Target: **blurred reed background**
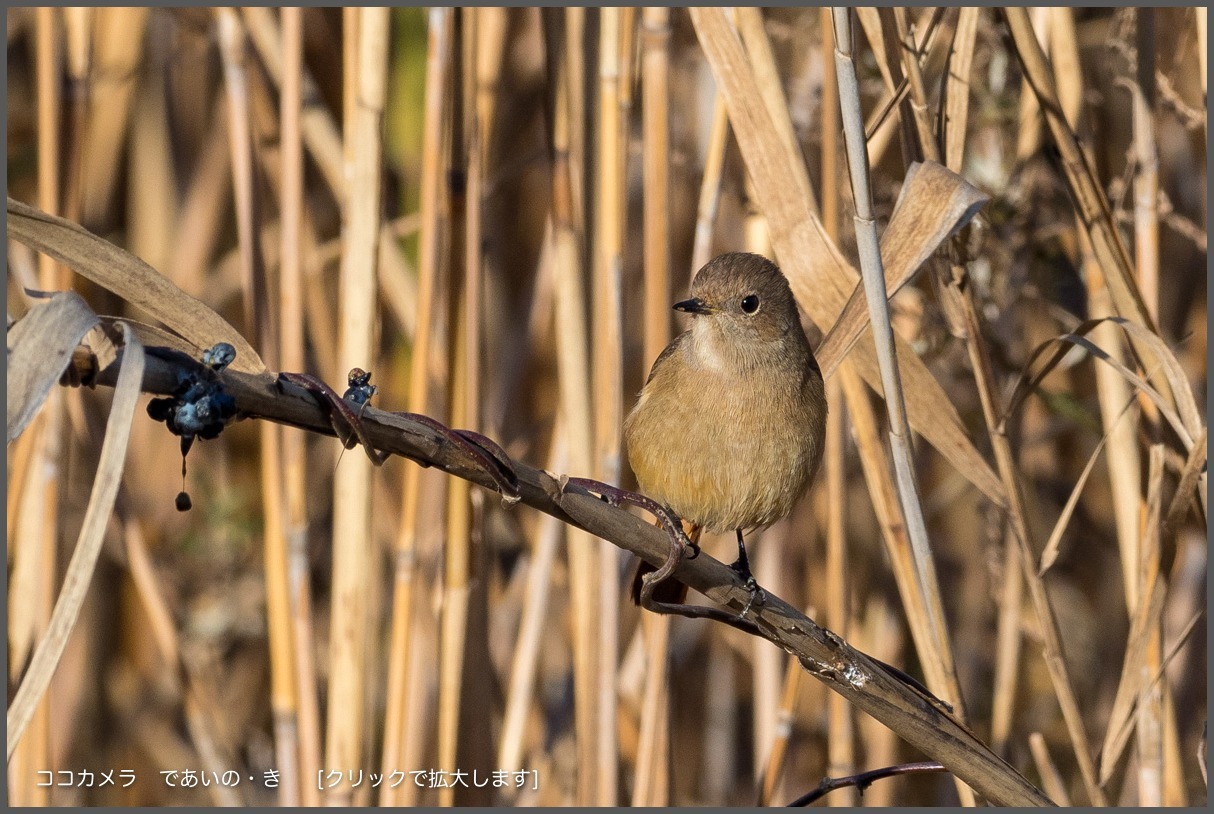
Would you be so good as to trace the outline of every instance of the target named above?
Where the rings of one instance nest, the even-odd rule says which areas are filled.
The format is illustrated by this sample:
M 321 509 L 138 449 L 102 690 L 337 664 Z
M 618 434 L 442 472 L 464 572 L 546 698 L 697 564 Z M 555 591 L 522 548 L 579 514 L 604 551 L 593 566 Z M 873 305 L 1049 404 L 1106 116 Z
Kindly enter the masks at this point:
M 632 485 L 620 428 L 653 358 L 679 327 L 669 307 L 704 260 L 726 250 L 779 248 L 699 38 L 709 22 L 680 9 L 12 9 L 8 10 L 8 193 L 125 246 L 237 325 L 273 370 L 309 371 L 341 389 L 351 366 L 373 370 L 379 408 L 417 411 L 496 438 L 512 456 L 550 470 Z M 926 364 L 982 454 L 1024 498 L 1003 511 L 920 437 L 915 455 L 925 516 L 951 655 L 920 635 L 930 611 L 895 579 L 905 528 L 892 485 L 882 406 L 846 363 L 831 380 L 830 451 L 807 500 L 754 544 L 758 581 L 874 656 L 960 693 L 970 727 L 1059 803 L 1204 804 L 1207 556 L 1203 500 L 1192 501 L 1195 474 L 1204 472 L 1206 364 L 1205 9 L 862 10 L 852 18 L 877 218 L 887 221 L 913 156 L 945 162 L 993 198 L 948 258 L 969 273 L 964 291 L 927 269 L 892 300 L 895 328 Z M 374 470 L 361 453 L 266 422 L 240 422 L 189 454 L 190 513 L 174 511 L 180 445 L 161 425 L 137 414 L 116 513 L 82 614 L 48 693 L 8 765 L 10 805 L 443 804 L 782 804 L 832 777 L 923 757 L 830 693 L 770 644 L 709 623 L 643 615 L 622 599 L 628 564 L 617 547 L 402 458 Z M 109 392 L 60 390 L 8 452 L 8 652 L 10 700 L 48 617 L 89 494 Z M 810 182 L 799 194 L 844 257 L 856 257 L 828 10 L 739 10 L 733 20 L 772 119 L 756 125 L 761 147 L 800 150 Z M 9 241 L 8 321 L 30 309 L 28 289 L 77 289 L 98 313 L 141 318 L 115 296 Z M 994 433 L 1038 347 L 1074 330 L 1152 382 L 1173 370 L 1162 407 L 1111 364 L 1068 353 Z M 865 805 L 953 804 L 960 792 L 946 775 L 881 780 L 864 793 Z M 1143 333 L 1081 321 L 1124 310 L 1108 264 L 1119 234 Z M 123 771 L 137 774 L 131 786 L 46 787 L 38 770 Z M 161 772 L 238 772 L 240 783 L 168 787 Z M 473 772 L 530 771 L 523 788 L 474 787 Z M 459 770 L 469 787 L 434 788 L 406 772 Z M 1046 664 L 1052 626 L 1060 631 L 1063 659 Z M 705 540 L 710 553 L 728 558 L 733 538 Z M 1064 146 L 1072 130 L 1095 176 Z M 1039 559 L 1022 568 L 1019 533 Z M 805 324 L 815 346 L 831 324 Z M 856 804 L 845 789 L 824 803 Z

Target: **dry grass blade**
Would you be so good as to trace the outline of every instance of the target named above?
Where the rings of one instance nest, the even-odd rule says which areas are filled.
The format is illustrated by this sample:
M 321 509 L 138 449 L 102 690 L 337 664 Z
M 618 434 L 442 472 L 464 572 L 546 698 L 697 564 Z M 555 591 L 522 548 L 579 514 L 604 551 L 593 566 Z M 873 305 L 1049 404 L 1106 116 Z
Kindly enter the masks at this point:
M 936 162 L 913 163 L 908 170 L 893 215 L 881 238 L 881 255 L 888 298 L 898 292 L 944 241 L 971 220 L 988 199 L 986 195 L 959 176 Z M 862 290 L 858 283 L 844 309 L 816 352 L 825 377 L 829 378 L 863 333 L 869 322 Z
M 1063 535 L 1077 505 L 1079 498 L 1101 452 L 1123 417 L 1137 401 L 1136 397 L 1127 403 L 1112 426 L 1104 434 L 1091 454 L 1083 470 L 1077 479 L 1041 554 L 1038 570 L 1038 576 L 1044 576 L 1056 560 L 1059 554 Z
M 1133 265 L 1115 223 L 1106 197 L 1088 158 L 1082 150 L 1073 131 L 1065 119 L 1047 60 L 1034 34 L 1027 9 L 1008 6 L 1004 14 L 1026 77 L 1035 92 L 1059 152 L 1069 189 L 1091 241 L 1092 248 L 1119 315 L 1153 334 L 1158 333 L 1134 278 Z M 1185 391 L 1172 393 L 1179 408 L 1188 418 Z M 1142 335 L 1132 333 L 1131 342 L 1141 350 Z
M 800 306 L 820 328 L 833 325 L 856 285 L 857 274 L 826 235 L 819 220 L 811 213 L 807 202 L 797 197 L 797 188 L 791 178 L 796 169 L 796 159 L 784 150 L 775 134 L 744 51 L 721 9 L 691 9 L 692 20 L 730 114 L 730 118 L 757 194 L 756 202 L 770 225 L 772 245 Z M 998 478 L 970 441 L 952 404 L 921 361 L 905 343 L 899 342 L 899 357 L 911 426 L 984 493 L 1000 506 L 1007 502 Z M 879 389 L 880 378 L 874 352 L 868 343 L 860 343 L 854 352 L 858 370 L 872 387 Z
M 1194 444 L 1194 437 L 1159 391 L 1085 336 L 1105 320 L 1124 325 L 1125 321 L 1119 317 L 1108 317 L 1100 319 L 1088 320 L 1081 324 L 1072 332 L 1053 338 L 1035 349 L 1025 366 L 1026 373 L 1019 378 L 999 428 L 1001 432 L 1005 432 L 1008 419 L 1015 413 L 1021 404 L 1041 383 L 1044 378 L 1062 359 L 1070 349 L 1068 345 L 1079 346 L 1114 369 L 1128 382 L 1145 394 L 1156 406 L 1183 442 L 1187 451 Z M 1043 356 L 1047 359 L 1033 375 L 1026 374 Z
M 117 494 L 126 458 L 131 425 L 140 398 L 144 369 L 144 350 L 133 333 L 127 329 L 124 333 L 125 350 L 90 498 L 80 533 L 46 632 L 35 649 L 25 676 L 7 713 L 7 754 L 10 759 L 52 678 L 76 622 L 91 580 Z
M 98 318 L 79 295 L 69 291 L 55 294 L 47 303 L 36 306 L 8 330 L 7 385 L 7 443 L 11 444 L 30 422 L 60 377 L 74 350 L 91 328 L 98 322 Z
M 8 198 L 8 230 L 11 237 L 68 265 L 78 273 L 119 296 L 131 304 L 176 330 L 198 348 L 206 348 L 220 341 L 231 343 L 238 352 L 231 368 L 256 375 L 267 370 L 258 354 L 233 326 L 200 301 L 188 295 L 167 278 L 138 258 L 72 222 L 47 214 L 19 201 Z

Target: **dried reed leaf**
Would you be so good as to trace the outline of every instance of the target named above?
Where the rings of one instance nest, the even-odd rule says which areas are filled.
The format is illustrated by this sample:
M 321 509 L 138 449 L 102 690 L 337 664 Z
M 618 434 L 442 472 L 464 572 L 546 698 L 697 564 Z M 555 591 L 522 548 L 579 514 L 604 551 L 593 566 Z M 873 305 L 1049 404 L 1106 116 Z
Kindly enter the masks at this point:
M 1174 495 L 1165 516 L 1161 538 L 1167 540 L 1184 516 L 1195 497 L 1195 491 L 1199 480 L 1205 471 L 1207 458 L 1207 431 L 1204 427 L 1193 446 L 1187 459 Z
M 957 173 L 963 165 L 967 119 L 969 114 L 970 77 L 980 9 L 966 6 L 960 9 L 954 36 L 947 59 L 945 74 L 947 84 L 945 93 L 942 126 L 944 140 L 943 151 L 944 164 Z
M 797 197 L 793 176 L 796 157 L 788 155 L 775 134 L 747 58 L 722 9 L 691 9 L 692 20 L 730 114 L 730 118 L 756 190 L 756 202 L 770 224 L 772 244 L 800 305 L 819 327 L 833 325 L 855 287 L 859 274 L 842 256 L 804 200 Z M 998 506 L 1006 503 L 999 479 L 968 438 L 956 410 L 923 363 L 904 342 L 899 342 L 899 359 L 910 425 Z M 880 378 L 873 346 L 867 341 L 858 345 L 853 356 L 858 370 L 872 388 L 880 392 Z
M 98 322 L 98 318 L 78 294 L 69 291 L 56 293 L 48 302 L 35 306 L 8 330 L 7 443 L 11 444 L 30 422 L 65 369 L 73 351 L 88 332 Z
M 182 353 L 193 358 L 199 358 L 204 349 L 191 343 L 172 332 L 156 326 L 122 317 L 99 315 L 100 322 L 115 334 L 121 332 L 121 324 L 129 327 L 144 346 L 151 346 L 168 348 Z
M 937 162 L 914 162 L 908 170 L 891 219 L 881 238 L 882 265 L 885 271 L 887 292 L 890 298 L 913 278 L 914 274 L 945 240 L 966 224 L 990 198 L 961 177 Z M 858 282 L 843 311 L 815 353 L 825 377 L 829 378 L 870 324 L 862 288 Z
M 1041 554 L 1037 575 L 1043 576 L 1056 560 L 1059 552 L 1063 534 L 1072 516 L 1086 482 L 1102 450 L 1121 420 L 1136 402 L 1136 398 L 1132 398 L 1125 406 L 1115 422 L 1109 427 L 1091 454 L 1056 522 L 1049 538 Z
M 1085 349 L 1096 358 L 1103 361 L 1115 370 L 1129 383 L 1140 390 L 1152 400 L 1183 442 L 1187 451 L 1192 448 L 1194 437 L 1166 399 L 1150 384 L 1085 336 L 1100 324 L 1107 321 L 1124 326 L 1131 324 L 1119 317 L 1108 317 L 1084 321 L 1072 332 L 1051 339 L 1036 348 L 1025 365 L 1025 373 L 1018 380 L 1004 416 L 1000 424 L 1000 432 L 1005 431 L 1008 418 L 1013 415 L 1028 395 L 1036 389 L 1044 378 L 1062 359 L 1070 349 L 1067 345 L 1076 345 Z M 1027 373 L 1049 351 L 1047 359 L 1032 376 Z
M 92 490 L 80 533 L 46 632 L 36 647 L 25 676 L 7 713 L 7 754 L 10 759 L 48 686 L 76 622 L 87 592 L 117 495 L 125 462 L 131 426 L 141 393 L 144 365 L 143 348 L 131 330 L 124 329 L 124 352 Z
M 185 293 L 166 277 L 137 257 L 68 220 L 50 215 L 10 197 L 8 201 L 8 230 L 10 236 L 59 261 L 157 319 L 200 348 L 206 348 L 222 340 L 236 347 L 237 353 L 232 369 L 253 374 L 266 373 L 266 368 L 259 355 L 237 330 L 208 306 Z

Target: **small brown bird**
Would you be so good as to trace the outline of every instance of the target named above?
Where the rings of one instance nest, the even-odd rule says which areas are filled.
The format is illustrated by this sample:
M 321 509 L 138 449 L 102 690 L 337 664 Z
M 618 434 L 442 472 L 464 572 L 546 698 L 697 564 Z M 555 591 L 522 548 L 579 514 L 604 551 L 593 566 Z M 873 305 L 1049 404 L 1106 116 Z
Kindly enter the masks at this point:
M 714 532 L 736 530 L 739 550 L 734 566 L 756 595 L 762 595 L 750 571 L 742 535 L 744 530 L 764 528 L 790 513 L 812 479 L 823 451 L 827 409 L 821 371 L 800 323 L 796 303 L 786 278 L 772 262 L 756 254 L 730 253 L 716 257 L 702 268 L 691 283 L 691 298 L 675 304 L 673 309 L 693 315 L 690 329 L 677 336 L 656 359 L 638 401 L 623 425 L 628 457 L 642 493 L 667 506 L 687 522 Z M 633 586 L 633 600 L 638 601 L 642 575 L 654 569 L 643 562 Z

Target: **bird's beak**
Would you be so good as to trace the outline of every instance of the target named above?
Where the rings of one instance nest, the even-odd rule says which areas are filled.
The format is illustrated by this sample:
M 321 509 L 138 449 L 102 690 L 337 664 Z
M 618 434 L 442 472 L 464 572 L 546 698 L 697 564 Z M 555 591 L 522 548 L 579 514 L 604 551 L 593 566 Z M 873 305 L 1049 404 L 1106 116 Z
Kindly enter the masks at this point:
M 687 300 L 675 303 L 673 307 L 674 310 L 687 313 L 704 315 L 713 313 L 715 310 L 699 298 L 692 298 Z

